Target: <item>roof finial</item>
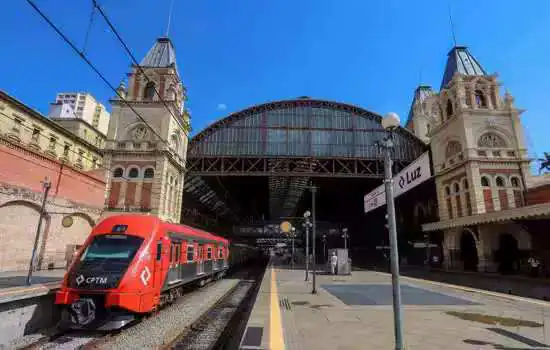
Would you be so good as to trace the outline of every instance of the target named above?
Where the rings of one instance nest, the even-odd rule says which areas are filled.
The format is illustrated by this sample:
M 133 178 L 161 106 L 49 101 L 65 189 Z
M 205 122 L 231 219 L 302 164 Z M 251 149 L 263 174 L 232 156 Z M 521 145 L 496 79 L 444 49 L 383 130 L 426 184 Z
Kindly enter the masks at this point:
M 165 36 L 168 37 L 170 28 L 172 13 L 172 11 L 174 0 L 170 0 L 170 5 L 169 9 L 167 25 L 166 34 Z
M 452 16 L 451 8 L 451 4 L 449 2 L 448 6 L 449 18 L 450 22 L 451 30 L 454 46 L 455 47 L 457 46 L 457 42 L 456 39 L 454 26 Z

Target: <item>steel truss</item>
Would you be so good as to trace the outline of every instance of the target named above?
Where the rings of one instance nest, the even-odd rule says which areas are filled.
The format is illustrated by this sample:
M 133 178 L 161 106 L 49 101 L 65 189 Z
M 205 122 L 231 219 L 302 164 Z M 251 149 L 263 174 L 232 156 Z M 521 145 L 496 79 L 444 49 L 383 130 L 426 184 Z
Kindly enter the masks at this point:
M 352 159 L 288 157 L 283 158 L 263 157 L 222 157 L 192 156 L 187 158 L 187 172 L 196 176 L 274 176 L 272 175 L 295 177 L 329 177 L 370 178 L 383 178 L 383 164 L 381 159 Z M 407 162 L 396 160 L 394 164 L 394 171 L 399 171 L 406 166 Z

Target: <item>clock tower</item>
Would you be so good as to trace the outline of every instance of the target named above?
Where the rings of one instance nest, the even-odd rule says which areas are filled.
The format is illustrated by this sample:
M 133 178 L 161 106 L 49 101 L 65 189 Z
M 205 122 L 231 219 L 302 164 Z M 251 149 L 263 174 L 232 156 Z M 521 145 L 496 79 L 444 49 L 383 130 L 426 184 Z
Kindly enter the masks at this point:
M 117 91 L 117 96 L 111 100 L 112 110 L 105 151 L 105 164 L 111 170 L 108 179 L 105 209 L 105 215 L 127 212 L 149 213 L 169 222 L 179 222 L 181 213 L 185 163 L 187 150 L 189 126 L 189 117 L 185 108 L 186 92 L 181 80 L 176 62 L 175 49 L 170 39 L 161 36 L 155 43 L 141 62 L 139 66 L 133 65 L 128 76 L 128 87 L 122 82 Z

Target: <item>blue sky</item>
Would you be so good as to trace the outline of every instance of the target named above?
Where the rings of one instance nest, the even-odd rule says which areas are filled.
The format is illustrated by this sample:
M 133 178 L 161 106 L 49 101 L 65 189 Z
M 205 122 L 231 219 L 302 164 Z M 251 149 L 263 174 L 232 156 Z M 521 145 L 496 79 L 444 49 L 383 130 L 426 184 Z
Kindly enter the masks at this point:
M 381 114 L 393 110 L 406 119 L 414 89 L 421 81 L 439 89 L 448 50 L 453 46 L 448 13 L 451 4 L 458 45 L 467 45 L 488 72 L 498 72 L 503 85 L 514 95 L 518 106 L 527 109 L 523 117 L 529 147 L 532 154 L 550 151 L 550 139 L 547 135 L 550 106 L 550 1 L 449 0 L 409 1 L 387 0 L 207 0 L 193 1 L 175 0 L 170 36 L 175 43 L 179 67 L 188 90 L 194 133 L 229 113 L 254 104 L 305 95 L 355 104 Z M 57 91 L 89 91 L 105 104 L 113 94 L 33 11 L 26 1 L 9 0 L 2 4 L 3 19 L 0 23 L 1 66 L 0 87 L 45 114 Z M 169 0 L 99 0 L 138 59 L 142 58 L 158 36 L 163 35 L 166 29 Z M 130 60 L 100 17 L 96 15 L 85 51 L 115 86 L 126 76 Z M 83 44 L 91 10 L 91 0 L 34 0 L 79 46 Z

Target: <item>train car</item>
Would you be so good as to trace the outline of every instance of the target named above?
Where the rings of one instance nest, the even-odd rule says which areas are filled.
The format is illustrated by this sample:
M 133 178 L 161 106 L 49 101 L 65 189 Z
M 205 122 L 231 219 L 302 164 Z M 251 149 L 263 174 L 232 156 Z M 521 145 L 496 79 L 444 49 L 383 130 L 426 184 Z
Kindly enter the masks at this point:
M 64 278 L 61 289 L 56 293 L 56 304 L 63 305 L 61 326 L 70 328 L 81 329 L 110 330 L 120 328 L 134 320 L 141 315 L 147 314 L 172 301 L 182 294 L 184 286 L 190 283 L 203 284 L 210 280 L 223 277 L 229 267 L 229 258 L 242 259 L 241 254 L 247 255 L 246 249 L 230 252 L 230 242 L 226 239 L 201 230 L 184 225 L 166 223 L 153 216 L 141 215 L 120 215 L 106 218 L 94 227 L 90 235 L 75 256 Z
M 230 247 L 231 254 L 229 256 L 229 266 L 238 266 L 243 265 L 252 260 L 258 260 L 261 256 L 261 252 L 259 248 L 245 244 L 241 243 L 232 243 Z

